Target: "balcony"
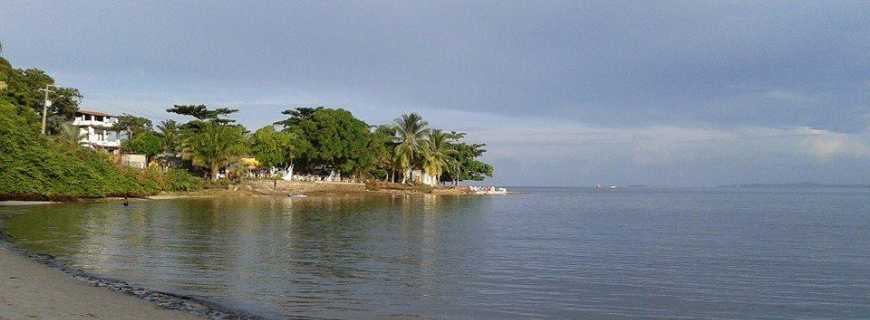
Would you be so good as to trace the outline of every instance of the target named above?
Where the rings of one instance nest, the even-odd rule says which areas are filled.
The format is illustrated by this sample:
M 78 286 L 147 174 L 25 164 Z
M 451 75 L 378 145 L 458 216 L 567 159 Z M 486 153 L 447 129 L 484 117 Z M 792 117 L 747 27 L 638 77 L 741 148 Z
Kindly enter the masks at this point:
M 82 120 L 79 118 L 73 119 L 72 125 L 80 127 L 92 127 L 109 128 L 113 126 L 113 125 L 117 123 L 117 119 L 112 118 L 104 121 L 90 120 Z

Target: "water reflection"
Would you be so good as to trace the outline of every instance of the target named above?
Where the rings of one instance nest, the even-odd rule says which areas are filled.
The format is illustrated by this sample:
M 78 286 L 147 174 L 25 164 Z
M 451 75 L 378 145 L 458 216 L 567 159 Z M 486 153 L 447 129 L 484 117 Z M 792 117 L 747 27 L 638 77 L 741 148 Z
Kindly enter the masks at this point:
M 870 263 L 870 221 L 866 217 L 866 193 L 724 192 L 648 192 L 594 193 L 572 189 L 545 189 L 502 197 L 456 197 L 364 195 L 301 198 L 237 198 L 137 201 L 126 207 L 111 202 L 0 209 L 0 219 L 19 245 L 55 256 L 76 267 L 141 286 L 205 298 L 274 318 L 374 319 L 399 318 L 525 319 L 530 318 L 728 318 L 743 319 L 828 318 L 859 318 L 870 313 L 868 270 Z
M 486 201 L 430 196 L 355 196 L 338 197 L 280 198 L 235 198 L 140 201 L 123 208 L 115 203 L 74 204 L 47 208 L 24 208 L 26 212 L 7 221 L 6 230 L 22 244 L 34 250 L 55 255 L 71 265 L 94 273 L 127 280 L 134 284 L 177 293 L 204 297 L 274 316 L 318 314 L 325 318 L 349 316 L 370 310 L 372 305 L 394 304 L 393 311 L 409 307 L 414 300 L 435 297 L 440 289 L 437 266 L 444 252 L 439 234 L 442 216 L 480 211 L 474 207 L 484 205 Z

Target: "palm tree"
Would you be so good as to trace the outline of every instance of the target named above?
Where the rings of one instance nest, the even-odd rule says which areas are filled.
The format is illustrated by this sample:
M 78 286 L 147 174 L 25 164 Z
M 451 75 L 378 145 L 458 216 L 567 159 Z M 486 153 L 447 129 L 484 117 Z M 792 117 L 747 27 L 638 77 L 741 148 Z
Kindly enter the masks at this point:
M 439 182 L 442 174 L 445 170 L 449 170 L 449 168 L 452 157 L 456 152 L 449 143 L 455 135 L 446 133 L 439 129 L 432 129 L 429 133 L 424 145 L 423 152 L 423 167 L 426 174 L 435 178 L 435 183 Z
M 169 154 L 175 155 L 179 151 L 180 147 L 179 134 L 179 128 L 175 120 L 170 120 L 161 121 L 157 126 L 158 130 L 159 130 L 163 140 L 164 153 Z
M 227 166 L 234 160 L 245 152 L 245 136 L 244 131 L 241 127 L 235 126 L 229 126 L 211 122 L 204 122 L 202 127 L 196 132 L 191 135 L 188 140 L 189 144 L 195 163 L 201 164 L 209 169 L 210 179 L 217 179 L 219 170 Z
M 396 126 L 396 141 L 397 145 L 395 150 L 399 166 L 404 173 L 402 183 L 406 183 L 416 162 L 420 159 L 421 146 L 425 142 L 429 129 L 426 128 L 428 124 L 418 113 L 411 113 L 409 114 L 404 114 L 399 118 L 395 120 Z

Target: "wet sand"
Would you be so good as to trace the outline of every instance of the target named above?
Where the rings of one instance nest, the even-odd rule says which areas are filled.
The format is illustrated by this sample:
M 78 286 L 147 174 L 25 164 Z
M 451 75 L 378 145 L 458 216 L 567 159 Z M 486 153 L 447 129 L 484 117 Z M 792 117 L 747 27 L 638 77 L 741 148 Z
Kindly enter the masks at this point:
M 114 292 L 104 288 L 90 286 L 87 282 L 77 280 L 60 271 L 27 259 L 0 245 L 0 320 L 37 319 L 172 319 L 202 319 L 186 312 L 162 309 L 144 300 Z

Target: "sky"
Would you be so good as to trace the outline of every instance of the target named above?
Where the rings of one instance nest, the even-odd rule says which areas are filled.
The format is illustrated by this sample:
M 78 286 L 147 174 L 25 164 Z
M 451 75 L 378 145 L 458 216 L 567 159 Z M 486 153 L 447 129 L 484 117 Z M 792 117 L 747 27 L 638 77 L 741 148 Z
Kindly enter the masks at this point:
M 684 186 L 713 186 L 722 184 L 811 182 L 849 184 L 870 183 L 870 1 L 259 1 L 251 3 L 220 1 L 72 1 L 66 2 L 5 0 L 0 12 L 0 36 L 4 56 L 18 67 L 36 67 L 52 73 L 60 85 L 81 89 L 84 108 L 114 113 L 128 113 L 160 120 L 172 117 L 164 110 L 174 104 L 202 104 L 240 108 L 237 118 L 252 130 L 282 118 L 280 111 L 291 107 L 319 105 L 345 108 L 370 124 L 388 123 L 404 112 L 418 112 L 434 127 L 466 132 L 468 141 L 488 144 L 485 159 L 497 168 L 491 184 L 540 186 L 589 186 L 594 184 Z

